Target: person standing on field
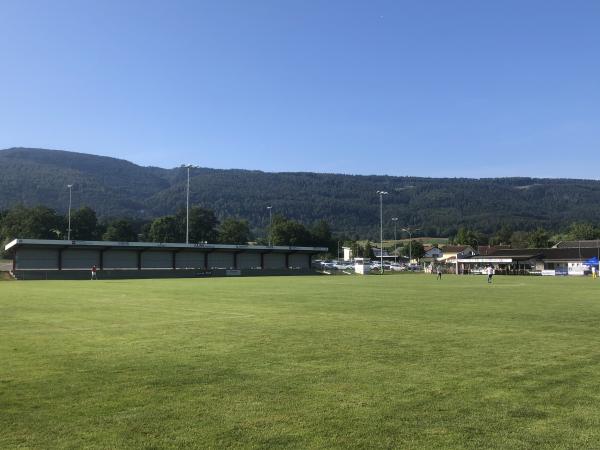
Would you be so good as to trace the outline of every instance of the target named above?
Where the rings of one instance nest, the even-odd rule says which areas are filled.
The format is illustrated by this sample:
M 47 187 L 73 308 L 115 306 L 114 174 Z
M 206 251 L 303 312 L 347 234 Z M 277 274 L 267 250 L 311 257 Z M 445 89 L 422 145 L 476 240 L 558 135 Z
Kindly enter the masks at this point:
M 437 280 L 441 280 L 442 278 L 442 271 L 441 266 L 438 265 L 436 268 Z
M 487 274 L 488 276 L 487 281 L 488 283 L 492 283 L 492 278 L 494 274 L 494 270 L 492 266 L 490 265 L 487 269 Z
M 597 271 L 595 266 L 593 264 L 592 266 L 592 275 L 593 279 L 596 279 L 597 277 Z
M 96 265 L 93 265 L 91 269 L 91 280 L 97 280 L 97 269 Z

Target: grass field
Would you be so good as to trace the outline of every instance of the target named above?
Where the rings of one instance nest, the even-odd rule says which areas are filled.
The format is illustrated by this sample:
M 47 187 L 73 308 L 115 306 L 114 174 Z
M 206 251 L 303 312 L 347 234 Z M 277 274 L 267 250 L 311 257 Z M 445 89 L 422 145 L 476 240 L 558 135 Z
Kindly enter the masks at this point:
M 0 448 L 378 448 L 560 448 L 600 448 L 600 281 L 580 278 L 499 277 L 489 286 L 483 277 L 447 277 L 438 283 L 432 275 L 303 277 L 75 282 L 0 282 Z

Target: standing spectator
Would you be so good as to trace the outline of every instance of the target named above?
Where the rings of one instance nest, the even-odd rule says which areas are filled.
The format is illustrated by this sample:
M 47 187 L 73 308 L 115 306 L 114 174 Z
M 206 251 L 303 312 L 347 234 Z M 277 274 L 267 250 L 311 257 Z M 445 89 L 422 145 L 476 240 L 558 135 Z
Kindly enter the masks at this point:
M 494 270 L 492 266 L 490 265 L 487 269 L 487 274 L 488 276 L 487 281 L 488 283 L 492 283 L 492 279 L 494 274 Z

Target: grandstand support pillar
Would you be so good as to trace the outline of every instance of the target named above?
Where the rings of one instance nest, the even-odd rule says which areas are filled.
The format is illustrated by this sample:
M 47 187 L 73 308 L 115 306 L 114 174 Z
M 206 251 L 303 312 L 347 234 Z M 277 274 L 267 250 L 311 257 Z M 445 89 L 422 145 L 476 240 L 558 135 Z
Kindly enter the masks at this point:
M 204 269 L 207 270 L 208 268 L 208 252 L 204 252 Z
M 62 255 L 63 249 L 59 249 L 58 252 L 58 270 L 62 270 Z
M 288 269 L 289 269 L 289 259 L 290 253 L 286 253 L 285 256 L 285 268 Z
M 265 268 L 264 257 L 265 253 L 261 253 L 260 256 L 260 266 L 261 270 Z
M 308 267 L 309 269 L 312 268 L 312 260 L 313 254 L 308 254 Z
M 177 251 L 174 251 L 171 253 L 172 257 L 172 270 L 176 270 L 176 257 Z
M 233 255 L 233 267 L 234 269 L 238 269 L 238 254 L 242 252 L 234 252 Z
M 137 269 L 140 270 L 142 269 L 142 251 L 138 251 L 137 254 Z

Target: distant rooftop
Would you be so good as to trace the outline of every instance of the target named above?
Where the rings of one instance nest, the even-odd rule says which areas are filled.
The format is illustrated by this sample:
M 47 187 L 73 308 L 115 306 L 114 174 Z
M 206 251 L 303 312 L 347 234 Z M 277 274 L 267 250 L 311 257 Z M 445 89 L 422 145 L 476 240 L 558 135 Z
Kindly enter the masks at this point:
M 566 241 L 561 241 L 554 245 L 553 248 L 596 248 L 600 247 L 600 240 L 564 240 Z

